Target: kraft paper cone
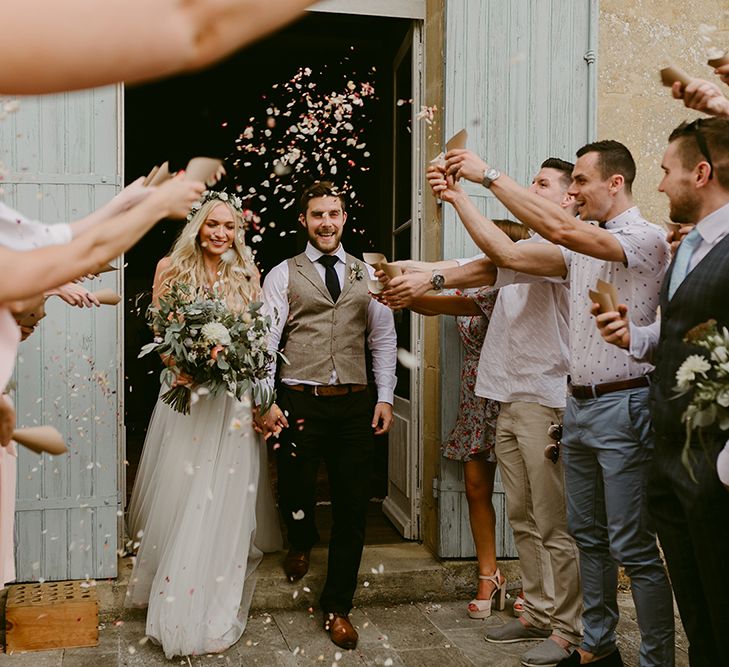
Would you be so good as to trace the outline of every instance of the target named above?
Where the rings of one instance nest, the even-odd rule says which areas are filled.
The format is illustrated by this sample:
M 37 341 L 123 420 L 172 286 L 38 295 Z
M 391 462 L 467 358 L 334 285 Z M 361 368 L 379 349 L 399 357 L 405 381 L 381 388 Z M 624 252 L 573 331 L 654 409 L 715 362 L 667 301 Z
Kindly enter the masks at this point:
M 365 263 L 371 266 L 376 270 L 382 270 L 390 279 L 402 275 L 402 270 L 398 266 L 389 264 L 383 254 L 379 253 L 363 253 L 363 259 Z
M 369 292 L 373 294 L 377 294 L 381 293 L 384 289 L 384 285 L 378 280 L 368 279 L 367 284 L 368 282 L 368 288 Z
M 168 160 L 162 164 L 154 175 L 150 180 L 148 184 L 150 186 L 158 186 L 171 178 L 172 176 L 169 169 L 169 165 Z
M 591 302 L 598 303 L 600 307 L 600 313 L 611 312 L 615 310 L 612 306 L 611 299 L 609 295 L 604 293 L 595 291 L 590 289 L 588 292 Z
M 42 319 L 46 316 L 44 304 L 44 299 L 41 298 L 41 302 L 30 311 L 20 314 L 17 318 L 18 323 L 22 326 L 29 327 L 33 327 Z
M 465 149 L 467 141 L 468 135 L 466 129 L 462 129 L 451 137 L 446 143 L 445 147 L 446 153 L 452 150 L 459 149 Z
M 185 170 L 185 178 L 189 180 L 201 181 L 208 185 L 215 185 L 225 173 L 221 160 L 207 157 L 195 157 L 190 160 Z
M 717 68 L 724 65 L 729 64 L 729 53 L 724 53 L 723 55 L 711 57 L 707 62 L 708 65 L 714 68 Z
M 109 263 L 108 263 L 104 265 L 96 272 L 99 274 L 107 272 L 119 270 L 116 267 Z
M 678 223 L 671 221 L 664 221 L 664 225 L 666 226 L 668 230 L 672 232 L 677 233 L 682 226 L 684 226 L 680 223 Z
M 598 279 L 596 283 L 597 291 L 601 292 L 609 296 L 613 306 L 613 310 L 617 310 L 617 308 L 619 301 L 617 290 L 612 284 L 600 279 Z
M 101 304 L 115 306 L 121 301 L 121 297 L 113 290 L 109 288 L 103 288 L 92 293 L 98 300 Z
M 12 439 L 19 444 L 39 454 L 46 453 L 53 455 L 61 455 L 68 451 L 61 435 L 55 428 L 48 426 L 23 428 L 16 430 L 13 434 Z
M 154 178 L 158 171 L 159 171 L 159 167 L 160 166 L 157 165 L 153 166 L 153 167 L 145 178 L 143 182 L 143 186 L 148 186 Z
M 384 255 L 380 253 L 367 252 L 363 254 L 363 261 L 371 266 L 376 269 L 380 269 L 380 265 L 386 263 L 386 259 Z
M 687 85 L 690 81 L 691 77 L 678 67 L 673 66 L 669 66 L 660 70 L 661 81 L 663 86 L 671 87 L 675 81 L 680 81 L 683 85 Z

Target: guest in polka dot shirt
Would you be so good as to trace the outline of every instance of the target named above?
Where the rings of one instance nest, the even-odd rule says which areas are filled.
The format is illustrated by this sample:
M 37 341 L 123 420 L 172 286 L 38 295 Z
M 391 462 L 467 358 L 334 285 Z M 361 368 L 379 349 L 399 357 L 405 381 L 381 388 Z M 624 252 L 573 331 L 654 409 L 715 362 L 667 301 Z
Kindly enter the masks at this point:
M 584 640 L 579 650 L 581 663 L 621 665 L 614 637 L 619 615 L 616 596 L 618 563 L 623 565 L 630 580 L 641 634 L 640 667 L 671 667 L 674 663 L 674 628 L 671 591 L 648 514 L 645 490 L 653 449 L 648 402 L 650 364 L 629 358 L 622 350 L 610 349 L 591 323 L 589 292 L 600 278 L 616 286 L 621 301 L 629 304 L 634 323 L 644 326 L 655 318 L 659 290 L 670 254 L 663 230 L 645 220 L 633 203 L 631 189 L 636 167 L 629 150 L 617 141 L 600 141 L 579 149 L 568 194 L 573 196 L 581 220 L 528 191 L 469 151 L 455 150 L 446 155 L 445 168 L 430 167 L 427 179 L 444 201 L 452 203 L 471 236 L 498 269 L 495 286 L 549 279 L 570 284 L 570 383 L 564 422 L 563 455 L 566 481 L 568 524 L 579 548 L 583 599 Z M 457 182 L 461 177 L 485 185 L 515 216 L 553 244 L 515 244 L 480 213 Z

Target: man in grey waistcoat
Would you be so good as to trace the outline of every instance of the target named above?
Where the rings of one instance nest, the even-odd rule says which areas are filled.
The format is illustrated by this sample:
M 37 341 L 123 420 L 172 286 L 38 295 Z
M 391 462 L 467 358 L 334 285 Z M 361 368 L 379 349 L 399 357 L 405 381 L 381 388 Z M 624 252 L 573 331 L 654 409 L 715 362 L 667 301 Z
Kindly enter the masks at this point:
M 321 459 L 325 461 L 329 480 L 333 520 L 326 582 L 320 598 L 325 627 L 333 642 L 343 648 L 354 649 L 359 638 L 349 619 L 364 542 L 365 519 L 375 445 L 373 436 L 387 433 L 392 425 L 397 345 L 392 312 L 371 298 L 368 289 L 369 267 L 344 251 L 340 240 L 347 217 L 345 199 L 330 182 L 321 181 L 307 188 L 301 196 L 299 221 L 307 231 L 308 242 L 304 252 L 275 266 L 263 284 L 263 299 L 273 321 L 268 349 L 280 349 L 288 361 L 279 368 L 277 402 L 265 416 L 264 431 L 278 433 L 277 457 L 279 506 L 288 530 L 289 551 L 284 562 L 284 572 L 290 581 L 296 581 L 308 572 L 310 549 L 320 539 L 314 521 L 316 476 Z M 370 350 L 377 393 L 376 403 L 369 396 L 365 348 Z

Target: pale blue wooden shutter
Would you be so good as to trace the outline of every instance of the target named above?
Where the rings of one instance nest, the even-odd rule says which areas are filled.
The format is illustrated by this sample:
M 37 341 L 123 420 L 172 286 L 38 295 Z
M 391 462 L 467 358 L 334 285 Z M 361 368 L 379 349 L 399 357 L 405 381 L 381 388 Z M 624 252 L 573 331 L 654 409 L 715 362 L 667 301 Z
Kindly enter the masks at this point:
M 576 149 L 594 138 L 594 59 L 598 10 L 596 0 L 447 0 L 444 129 L 445 139 L 464 127 L 469 131 L 468 147 L 525 185 L 529 183 L 544 159 L 551 156 L 572 160 Z M 443 460 L 436 490 L 439 498 L 439 555 L 446 557 L 467 557 L 475 555 L 468 519 L 461 464 Z M 456 418 L 460 345 L 453 318 L 441 318 L 441 357 L 442 437 L 446 438 Z M 450 207 L 445 205 L 443 219 L 443 258 L 467 257 L 478 252 Z M 497 513 L 497 552 L 499 557 L 517 556 L 505 512 L 503 492 L 498 476 L 494 501 Z M 492 217 L 511 217 L 487 189 L 471 184 L 465 186 L 481 211 Z
M 119 385 L 122 374 L 119 340 L 122 306 L 89 310 L 72 308 L 55 297 L 47 301 L 47 317 L 29 340 L 22 344 L 16 372 L 17 390 L 16 403 L 19 426 L 51 424 L 63 432 L 70 454 L 52 459 L 22 450 L 19 458 L 16 524 L 16 564 L 18 581 L 72 579 L 116 576 L 117 527 L 120 507 L 119 478 L 120 396 Z M 121 88 L 110 87 L 75 93 L 22 99 L 19 110 L 0 123 L 0 158 L 10 172 L 2 185 L 5 202 L 28 216 L 50 223 L 79 219 L 112 198 L 121 184 L 119 133 Z M 121 276 L 115 271 L 84 285 L 90 290 L 108 286 L 121 293 Z

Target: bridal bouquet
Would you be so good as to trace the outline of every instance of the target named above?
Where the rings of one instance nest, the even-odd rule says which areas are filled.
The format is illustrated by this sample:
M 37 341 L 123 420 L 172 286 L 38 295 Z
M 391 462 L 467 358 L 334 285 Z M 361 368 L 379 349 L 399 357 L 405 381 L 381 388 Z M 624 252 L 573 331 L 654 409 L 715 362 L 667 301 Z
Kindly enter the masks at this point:
M 699 439 L 703 445 L 702 430 L 717 422 L 720 430 L 724 431 L 729 429 L 729 332 L 725 326 L 719 331 L 715 320 L 709 320 L 688 331 L 684 339 L 685 343 L 704 348 L 708 354 L 693 354 L 687 357 L 676 372 L 676 385 L 673 390 L 680 396 L 693 390 L 693 396 L 682 416 L 682 420 L 686 426 L 686 439 L 681 458 L 692 478 L 696 482 L 691 468 L 690 447 L 693 432 L 697 430 Z
M 276 361 L 276 353 L 268 352 L 266 340 L 270 325 L 270 318 L 261 312 L 261 302 L 250 303 L 246 310 L 239 312 L 231 311 L 222 297 L 215 290 L 207 289 L 197 291 L 185 284 L 177 283 L 160 299 L 158 307 L 150 306 L 147 315 L 155 337 L 153 342 L 143 346 L 139 357 L 154 352 L 171 357 L 173 365 L 162 370 L 161 381 L 172 387 L 162 395 L 162 400 L 179 412 L 189 414 L 192 398 L 192 388 L 183 384 L 175 384 L 175 380 L 181 373 L 189 376 L 194 384 L 204 388 L 214 396 L 225 390 L 240 400 L 249 389 L 265 411 L 273 402 L 273 390 L 257 381 L 267 377 L 269 365 Z

